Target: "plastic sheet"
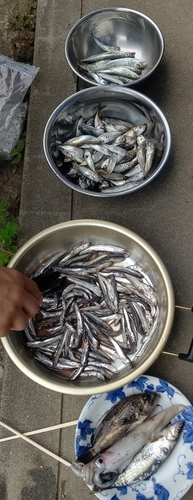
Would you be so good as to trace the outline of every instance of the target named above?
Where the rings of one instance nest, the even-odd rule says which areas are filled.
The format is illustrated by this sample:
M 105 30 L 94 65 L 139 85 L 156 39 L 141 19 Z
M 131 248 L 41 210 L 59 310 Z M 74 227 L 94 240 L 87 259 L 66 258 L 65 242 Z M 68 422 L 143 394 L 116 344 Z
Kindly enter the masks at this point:
M 39 69 L 37 67 L 27 64 L 15 61 L 1 54 L 0 55 L 0 158 L 9 160 L 11 151 L 16 146 L 21 134 L 25 120 L 27 111 L 27 103 L 23 103 L 24 98 Z

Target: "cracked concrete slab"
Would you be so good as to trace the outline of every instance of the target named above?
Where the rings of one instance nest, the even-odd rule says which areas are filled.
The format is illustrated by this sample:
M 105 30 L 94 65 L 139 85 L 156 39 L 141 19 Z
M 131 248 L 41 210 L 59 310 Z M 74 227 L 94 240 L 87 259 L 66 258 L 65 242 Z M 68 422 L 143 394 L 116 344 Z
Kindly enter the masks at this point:
M 138 89 L 155 101 L 165 114 L 172 131 L 172 151 L 168 162 L 162 173 L 153 183 L 137 193 L 113 199 L 96 199 L 70 190 L 58 180 L 48 166 L 43 152 L 42 141 L 44 127 L 51 113 L 60 102 L 83 86 L 75 78 L 65 59 L 64 44 L 68 31 L 80 17 L 90 12 L 104 7 L 102 0 L 74 1 L 38 1 L 37 21 L 34 56 L 34 64 L 41 68 L 31 87 L 20 216 L 21 244 L 40 231 L 59 222 L 80 218 L 95 218 L 115 222 L 132 230 L 145 239 L 157 252 L 165 264 L 172 280 L 177 305 L 192 307 L 193 274 L 191 273 L 193 238 L 191 214 L 193 205 L 191 169 L 193 164 L 192 117 L 192 71 L 193 58 L 191 41 L 193 24 L 191 0 L 181 0 L 156 2 L 140 0 L 122 1 L 121 6 L 140 11 L 153 19 L 161 29 L 165 40 L 165 53 L 159 69 Z M 0 443 L 0 500 L 77 500 L 90 500 L 90 491 L 84 482 L 63 465 L 20 440 Z M 28 379 L 5 354 L 0 412 L 1 419 L 22 432 L 70 420 L 76 420 L 88 398 L 63 395 L 49 391 Z M 187 352 L 192 336 L 192 314 L 176 310 L 173 328 L 165 349 L 177 356 L 162 354 L 147 373 L 165 380 L 177 387 L 193 403 L 192 378 L 193 365 L 179 360 L 178 352 Z M 70 461 L 74 459 L 74 440 L 75 426 L 67 430 L 51 432 L 34 437 L 39 443 Z M 184 500 L 192 500 L 192 488 L 183 496 Z M 113 6 L 120 6 L 120 2 L 115 0 Z M 105 7 L 111 6 L 111 2 L 106 0 Z M 0 428 L 0 435 L 5 437 L 5 432 Z

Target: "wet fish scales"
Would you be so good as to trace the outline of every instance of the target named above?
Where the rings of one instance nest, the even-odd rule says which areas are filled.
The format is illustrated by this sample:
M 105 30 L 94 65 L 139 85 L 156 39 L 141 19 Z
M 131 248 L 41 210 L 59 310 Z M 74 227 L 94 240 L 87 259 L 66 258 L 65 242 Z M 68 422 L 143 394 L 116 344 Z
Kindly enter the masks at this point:
M 150 475 L 155 474 L 160 467 L 166 460 L 173 450 L 176 444 L 183 427 L 183 422 L 178 422 L 172 425 L 171 425 L 164 429 L 160 433 L 155 440 L 151 441 L 145 445 L 139 453 L 137 453 L 132 461 L 128 467 L 118 477 L 113 486 L 113 487 L 122 486 L 126 486 L 147 479 Z

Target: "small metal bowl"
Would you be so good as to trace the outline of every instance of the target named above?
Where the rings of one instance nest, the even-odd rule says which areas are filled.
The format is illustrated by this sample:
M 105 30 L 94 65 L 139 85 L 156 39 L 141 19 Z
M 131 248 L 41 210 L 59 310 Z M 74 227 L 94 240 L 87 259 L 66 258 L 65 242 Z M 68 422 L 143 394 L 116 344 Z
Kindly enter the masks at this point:
M 79 20 L 71 29 L 66 39 L 65 46 L 65 56 L 71 68 L 75 73 L 78 76 L 88 84 L 93 85 L 99 84 L 83 69 L 79 65 L 82 60 L 89 57 L 104 52 L 96 43 L 92 35 L 92 32 L 104 44 L 120 47 L 121 51 L 128 52 L 134 52 L 136 58 L 146 61 L 146 65 L 138 80 L 133 80 L 131 86 L 141 82 L 153 72 L 161 61 L 164 51 L 164 41 L 162 33 L 156 24 L 149 18 L 143 14 L 134 10 L 123 8 L 106 8 L 89 13 Z
M 44 131 L 43 142 L 44 153 L 51 169 L 60 180 L 69 187 L 81 193 L 97 197 L 115 197 L 134 192 L 148 185 L 160 172 L 166 163 L 170 152 L 171 144 L 171 137 L 170 128 L 164 114 L 154 102 L 144 95 L 133 89 L 114 86 L 99 86 L 85 89 L 70 96 L 55 109 L 48 120 Z M 64 156 L 61 152 L 59 160 L 61 164 L 57 163 L 51 147 L 55 148 L 56 139 L 60 139 L 62 143 L 74 136 L 77 121 L 81 116 L 87 120 L 100 108 L 100 116 L 121 120 L 125 120 L 132 123 L 137 126 L 145 124 L 148 128 L 144 135 L 149 140 L 148 127 L 150 123 L 149 114 L 153 116 L 155 126 L 150 136 L 156 140 L 156 129 L 158 127 L 163 138 L 163 142 L 161 146 L 161 152 L 157 148 L 157 155 L 147 176 L 136 183 L 127 184 L 113 189 L 113 192 L 101 191 L 100 186 L 84 187 L 78 183 L 77 179 L 69 175 L 71 163 L 63 163 Z
M 75 220 L 59 224 L 46 229 L 33 237 L 20 248 L 10 262 L 8 267 L 15 268 L 27 275 L 31 275 L 34 270 L 40 263 L 55 253 L 76 244 L 81 241 L 90 241 L 94 243 L 112 244 L 121 246 L 130 252 L 130 258 L 141 266 L 148 275 L 156 291 L 159 310 L 156 332 L 152 337 L 146 349 L 136 364 L 130 371 L 127 366 L 121 367 L 119 375 L 114 375 L 112 379 L 106 382 L 96 381 L 95 379 L 71 380 L 60 377 L 50 370 L 45 368 L 33 359 L 30 352 L 24 347 L 22 333 L 16 332 L 10 332 L 9 336 L 1 339 L 5 349 L 12 360 L 21 371 L 35 382 L 49 389 L 62 393 L 78 395 L 89 395 L 114 390 L 132 381 L 145 372 L 154 362 L 162 351 L 171 331 L 174 315 L 175 306 L 173 290 L 168 272 L 158 255 L 146 241 L 128 229 L 113 223 L 92 219 L 94 220 Z

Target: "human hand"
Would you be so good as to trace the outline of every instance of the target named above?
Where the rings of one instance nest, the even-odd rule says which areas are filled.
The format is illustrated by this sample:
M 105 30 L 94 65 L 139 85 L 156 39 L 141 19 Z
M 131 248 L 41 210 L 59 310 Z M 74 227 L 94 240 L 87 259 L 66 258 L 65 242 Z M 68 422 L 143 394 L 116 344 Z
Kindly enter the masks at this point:
M 28 324 L 29 319 L 37 314 L 42 300 L 41 293 L 36 283 L 31 279 L 16 269 L 0 267 L 0 338 L 8 335 L 10 330 L 23 330 Z

